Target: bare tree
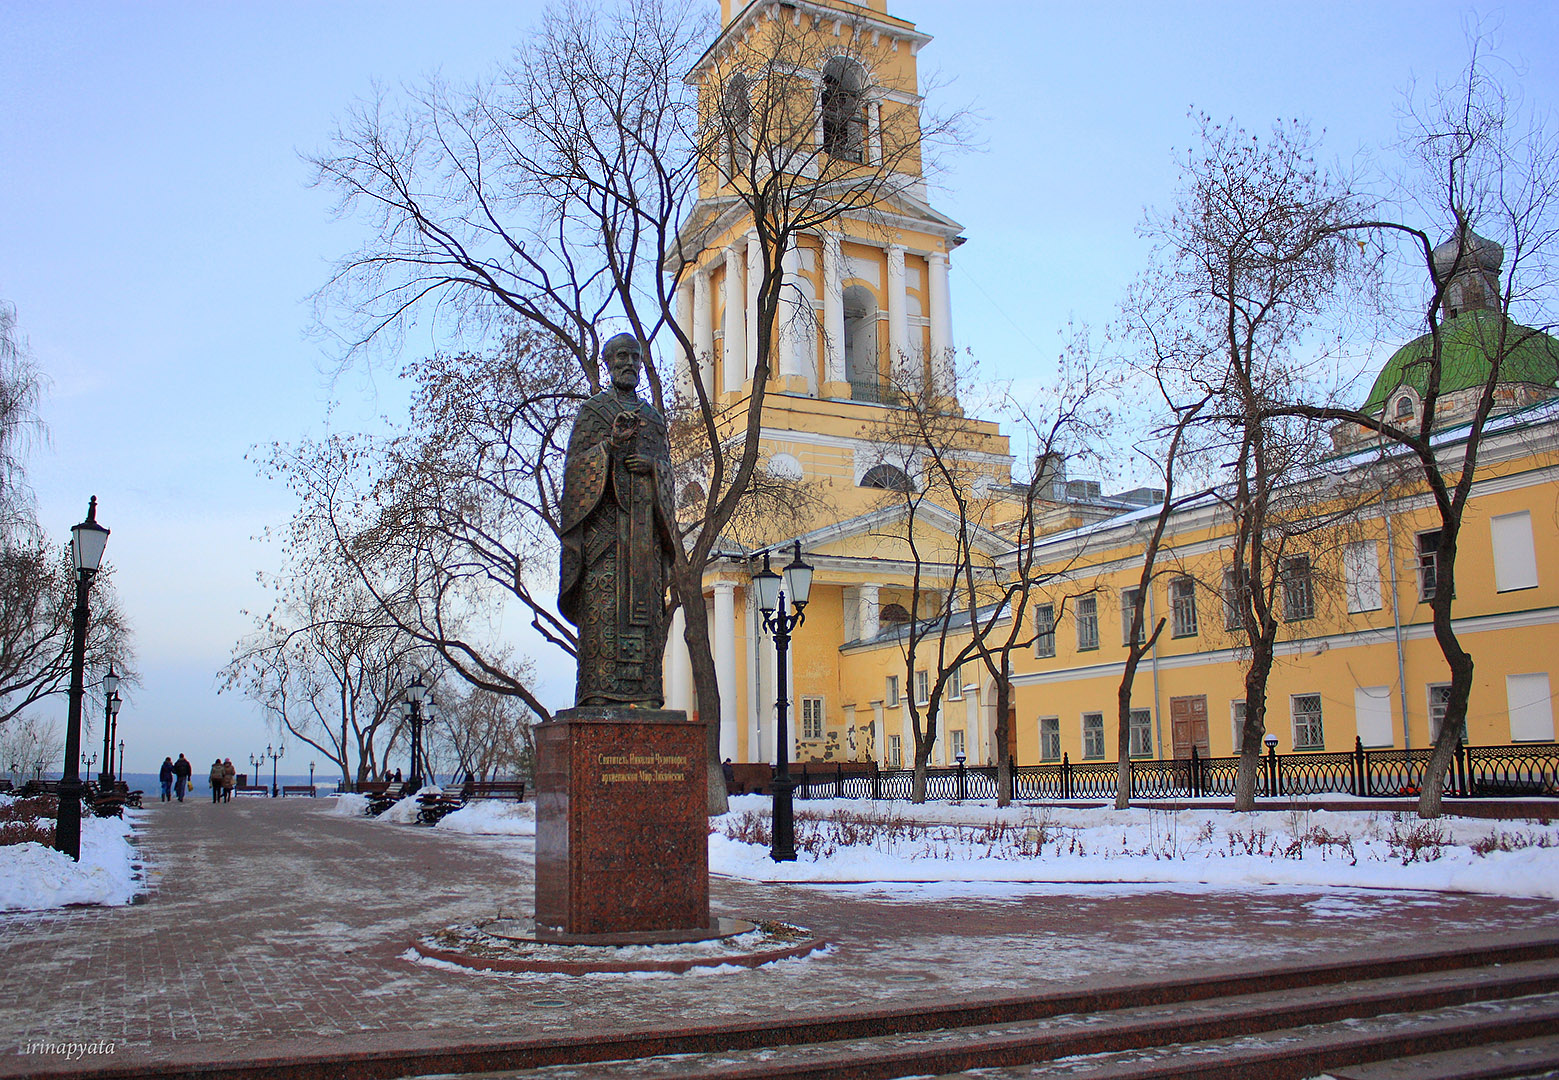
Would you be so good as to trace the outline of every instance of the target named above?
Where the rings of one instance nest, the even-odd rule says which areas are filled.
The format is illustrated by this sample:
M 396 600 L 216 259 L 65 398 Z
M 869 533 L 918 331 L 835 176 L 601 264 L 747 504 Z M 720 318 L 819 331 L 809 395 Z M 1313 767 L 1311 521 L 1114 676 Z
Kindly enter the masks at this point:
M 823 41 L 779 19 L 739 44 L 694 88 L 683 81 L 716 29 L 689 2 L 668 0 L 604 8 L 566 3 L 548 12 L 534 37 L 498 77 L 465 91 L 430 84 L 400 104 L 383 97 L 357 110 L 337 133 L 333 152 L 315 158 L 319 181 L 340 192 L 342 213 L 361 213 L 372 225 L 369 242 L 342 262 L 320 297 L 322 309 L 347 312 L 349 352 L 395 334 L 424 312 L 458 342 L 498 331 L 497 312 L 544 337 L 578 366 L 578 380 L 591 392 L 600 385 L 597 356 L 602 320 L 623 323 L 647 343 L 669 333 L 677 361 L 691 373 L 692 458 L 708 463 L 704 502 L 672 571 L 674 601 L 701 613 L 702 573 L 753 482 L 787 252 L 800 234 L 850 211 L 864 212 L 902 188 L 937 135 L 903 121 L 889 127 L 871 165 L 835 157 L 812 137 L 820 122 L 814 78 L 825 58 Z M 673 309 L 678 283 L 734 209 L 752 217 L 764 250 L 758 305 L 758 358 L 743 430 L 732 432 L 696 376 L 709 358 L 695 355 L 690 328 L 677 324 Z M 706 620 L 692 616 L 684 621 L 700 715 L 709 726 L 712 764 L 718 751 L 719 699 Z M 489 657 L 470 654 L 456 668 L 482 686 L 518 694 L 539 717 L 547 714 L 524 686 Z M 700 107 L 698 95 L 723 91 L 729 62 L 747 79 L 746 111 Z M 519 580 L 518 562 L 492 545 L 472 572 Z M 828 39 L 827 54 L 867 50 L 870 35 L 852 33 Z M 657 369 L 648 369 L 651 398 L 665 413 L 677 412 Z M 724 809 L 724 788 L 711 768 L 710 808 Z M 570 630 L 554 620 L 550 635 L 567 650 Z
M 1339 228 L 1358 214 L 1361 202 L 1346 179 L 1314 163 L 1315 143 L 1304 123 L 1278 123 L 1264 141 L 1234 126 L 1215 123 L 1200 116 L 1200 143 L 1182 163 L 1178 196 L 1169 214 L 1150 214 L 1142 230 L 1156 242 L 1154 267 L 1142 278 L 1127 306 L 1126 321 L 1149 346 L 1162 381 L 1192 399 L 1211 394 L 1214 404 L 1198 418 L 1222 435 L 1204 440 L 1232 455 L 1230 480 L 1220 493 L 1235 526 L 1229 603 L 1239 614 L 1247 656 L 1245 721 L 1234 808 L 1253 809 L 1257 761 L 1265 725 L 1266 689 L 1281 619 L 1275 599 L 1280 587 L 1295 597 L 1311 589 L 1299 558 L 1286 552 L 1287 537 L 1300 525 L 1278 505 L 1321 452 L 1324 440 L 1313 424 L 1273 421 L 1270 404 L 1293 401 L 1300 386 L 1320 369 L 1318 358 L 1301 359 L 1299 350 L 1323 316 L 1331 317 L 1355 246 L 1344 240 Z
M 1329 402 L 1277 409 L 1273 413 L 1341 423 L 1341 443 L 1360 450 L 1372 442 L 1382 460 L 1377 468 L 1388 484 L 1406 472 L 1429 493 L 1439 524 L 1427 590 L 1435 636 L 1451 675 L 1446 709 L 1424 776 L 1418 811 L 1423 818 L 1439 816 L 1444 779 L 1456 753 L 1473 685 L 1474 661 L 1455 631 L 1453 619 L 1459 539 L 1485 440 L 1500 413 L 1533 404 L 1551 391 L 1531 384 L 1533 370 L 1553 372 L 1559 364 L 1550 334 L 1556 327 L 1556 270 L 1559 260 L 1559 141 L 1547 116 L 1524 117 L 1491 69 L 1492 62 L 1476 40 L 1462 79 L 1408 104 L 1406 139 L 1412 160 L 1400 191 L 1400 219 L 1350 220 L 1348 235 L 1372 243 L 1379 255 L 1413 271 L 1404 304 L 1423 333 L 1405 351 L 1412 354 L 1397 375 L 1417 398 L 1402 415 L 1378 402 L 1366 409 L 1345 409 Z

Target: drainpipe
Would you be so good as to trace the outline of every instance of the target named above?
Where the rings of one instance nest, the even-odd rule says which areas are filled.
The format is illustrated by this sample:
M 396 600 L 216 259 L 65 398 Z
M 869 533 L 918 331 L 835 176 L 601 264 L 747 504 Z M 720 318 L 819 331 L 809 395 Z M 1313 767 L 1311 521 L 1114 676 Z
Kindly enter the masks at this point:
M 1164 759 L 1163 749 L 1162 722 L 1160 706 L 1159 667 L 1158 643 L 1156 639 L 1151 649 L 1151 662 L 1153 689 L 1153 711 L 1155 734 L 1157 745 L 1157 755 L 1160 760 Z M 1147 616 L 1145 626 L 1150 627 L 1154 624 L 1155 617 L 1154 606 L 1154 592 L 1150 577 L 1146 599 Z
M 1411 750 L 1410 729 L 1405 674 L 1405 663 L 1402 626 L 1400 618 L 1400 597 L 1395 556 L 1394 533 L 1391 516 L 1387 504 L 1386 490 L 1383 484 L 1381 491 L 1381 506 L 1385 526 L 1388 549 L 1388 568 L 1390 576 L 1395 645 L 1399 679 L 1399 694 L 1403 723 L 1404 750 Z

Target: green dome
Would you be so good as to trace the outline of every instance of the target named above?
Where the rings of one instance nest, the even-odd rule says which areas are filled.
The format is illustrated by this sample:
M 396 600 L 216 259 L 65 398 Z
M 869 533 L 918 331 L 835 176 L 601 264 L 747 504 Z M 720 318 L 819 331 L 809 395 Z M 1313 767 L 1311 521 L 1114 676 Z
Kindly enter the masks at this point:
M 1522 326 L 1493 311 L 1482 309 L 1464 312 L 1442 325 L 1443 361 L 1440 391 L 1442 395 L 1484 385 L 1490 370 L 1489 355 L 1497 350 L 1503 323 L 1508 352 L 1501 366 L 1500 383 L 1522 383 L 1553 387 L 1559 379 L 1559 338 Z M 1362 409 L 1366 414 L 1382 411 L 1389 395 L 1405 383 L 1423 396 L 1428 384 L 1428 358 L 1432 351 L 1432 337 L 1426 333 L 1396 351 L 1385 364 Z

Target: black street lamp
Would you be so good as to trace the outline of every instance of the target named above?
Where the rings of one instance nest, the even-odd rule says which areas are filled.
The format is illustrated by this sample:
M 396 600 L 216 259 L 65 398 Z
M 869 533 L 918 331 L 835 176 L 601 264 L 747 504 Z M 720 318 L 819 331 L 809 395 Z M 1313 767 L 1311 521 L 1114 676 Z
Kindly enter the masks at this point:
M 271 761 L 273 774 L 272 795 L 273 799 L 279 797 L 279 789 L 277 785 L 276 764 L 278 759 L 284 756 L 284 745 L 279 745 L 275 747 L 268 745 L 266 749 L 266 754 Z
M 99 775 L 100 788 L 104 791 L 111 791 L 114 780 L 113 761 L 113 735 L 112 724 L 114 712 L 114 702 L 120 678 L 115 672 L 111 661 L 108 671 L 101 680 L 104 694 L 104 745 L 103 758 L 105 765 L 104 771 Z
M 41 759 L 35 761 L 35 780 L 41 784 L 43 775 L 43 769 L 45 762 Z
M 85 646 L 89 617 L 88 594 L 100 566 L 110 530 L 100 525 L 95 518 L 97 500 L 95 496 L 90 499 L 87 519 L 72 528 L 71 556 L 77 577 L 75 605 L 73 617 L 72 657 L 63 773 L 59 788 L 57 822 L 54 847 L 79 862 L 80 857 L 82 784 L 78 770 L 78 758 L 81 753 L 81 727 L 84 690 Z
M 787 653 L 792 632 L 804 622 L 804 611 L 810 591 L 812 568 L 802 561 L 799 540 L 794 545 L 794 561 L 784 569 L 783 579 L 769 568 L 769 552 L 764 552 L 764 569 L 753 575 L 764 628 L 773 635 L 777 657 L 777 686 L 775 743 L 776 771 L 772 783 L 773 797 L 771 859 L 775 861 L 795 861 L 792 786 L 789 770 L 787 712 Z M 787 613 L 787 596 L 793 611 Z
M 411 764 L 408 779 L 409 787 L 402 790 L 418 791 L 422 787 L 421 774 L 422 742 L 421 738 L 422 716 L 422 705 L 427 689 L 418 677 L 407 686 L 407 699 L 411 729 Z
M 310 784 L 311 794 L 314 794 L 314 784 L 315 762 L 311 761 L 309 766 L 310 770 Z
M 119 751 L 118 770 L 116 775 L 122 779 L 124 775 L 124 759 L 125 743 L 123 739 L 120 739 L 118 745 Z

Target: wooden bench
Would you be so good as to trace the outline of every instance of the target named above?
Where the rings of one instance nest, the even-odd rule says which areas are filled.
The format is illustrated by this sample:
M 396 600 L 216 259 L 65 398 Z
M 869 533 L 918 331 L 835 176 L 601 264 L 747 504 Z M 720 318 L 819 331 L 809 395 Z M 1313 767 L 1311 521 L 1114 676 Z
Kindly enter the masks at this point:
M 284 785 L 281 789 L 281 796 L 284 798 L 290 796 L 296 796 L 315 797 L 316 793 L 314 788 L 310 785 Z
M 384 783 L 380 784 L 367 784 L 359 785 L 359 792 L 368 795 L 368 803 L 365 809 L 366 816 L 377 817 L 384 813 L 402 797 L 408 793 L 406 784 L 398 785 Z
M 270 792 L 268 787 L 261 785 L 236 785 L 233 792 L 237 796 L 251 796 L 268 797 Z
M 467 781 L 462 784 L 445 786 L 439 793 L 428 793 L 419 797 L 418 823 L 434 825 L 445 816 L 473 801 L 511 799 L 522 803 L 526 784 L 522 781 Z

